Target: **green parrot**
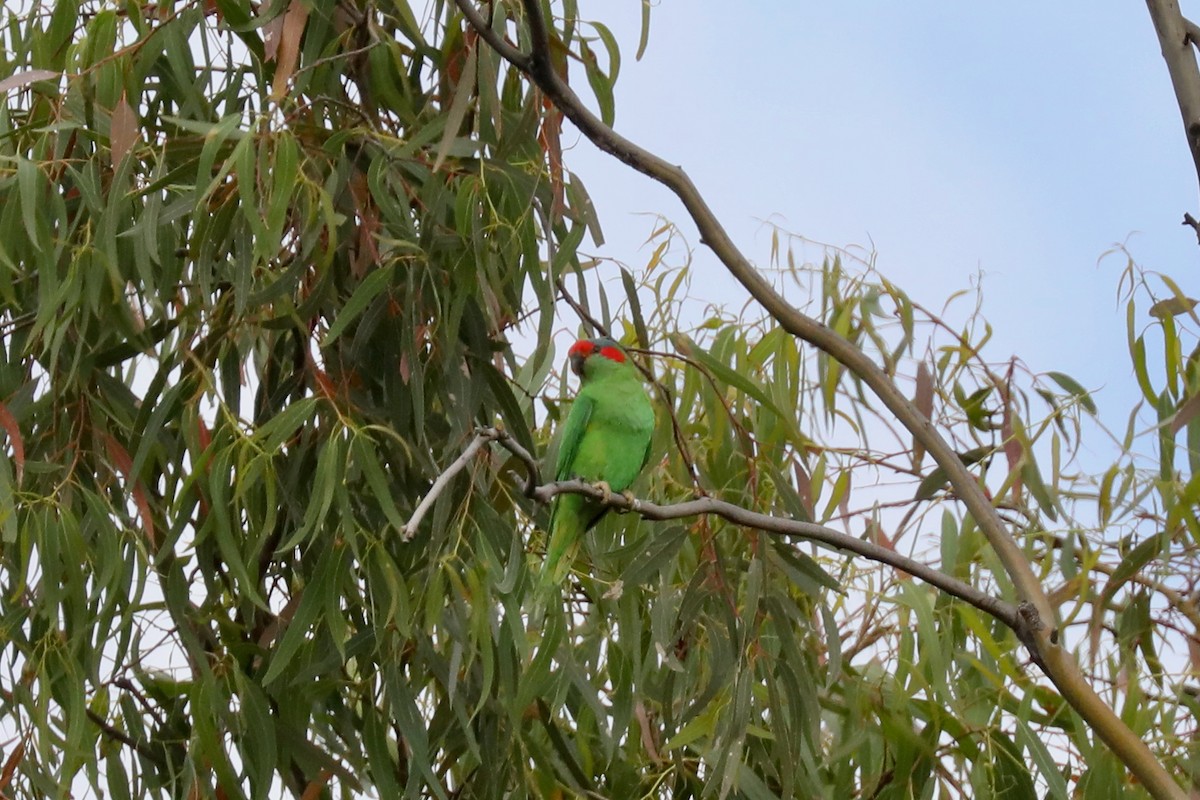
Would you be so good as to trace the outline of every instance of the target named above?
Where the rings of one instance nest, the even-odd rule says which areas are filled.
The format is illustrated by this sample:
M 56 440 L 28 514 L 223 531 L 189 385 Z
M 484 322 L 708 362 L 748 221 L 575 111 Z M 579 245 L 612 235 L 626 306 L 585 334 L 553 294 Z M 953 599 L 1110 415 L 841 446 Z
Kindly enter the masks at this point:
M 642 383 L 641 376 L 621 347 L 609 337 L 577 341 L 568 352 L 571 370 L 581 378 L 581 385 L 562 430 L 555 474 L 555 480 L 581 479 L 589 482 L 606 484 L 613 493 L 623 492 L 636 478 L 648 460 L 655 420 L 653 407 Z M 542 586 L 548 588 L 559 585 L 567 573 L 583 533 L 597 523 L 608 509 L 594 500 L 575 494 L 563 494 L 556 498 L 549 527 L 550 537 L 541 577 Z

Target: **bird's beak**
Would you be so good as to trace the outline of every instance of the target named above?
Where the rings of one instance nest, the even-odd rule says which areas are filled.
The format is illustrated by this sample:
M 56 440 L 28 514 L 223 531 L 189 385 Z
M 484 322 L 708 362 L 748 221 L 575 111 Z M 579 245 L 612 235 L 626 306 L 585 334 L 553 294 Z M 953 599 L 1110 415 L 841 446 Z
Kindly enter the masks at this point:
M 578 376 L 582 378 L 584 362 L 586 357 L 582 354 L 574 354 L 570 356 L 570 369 Z

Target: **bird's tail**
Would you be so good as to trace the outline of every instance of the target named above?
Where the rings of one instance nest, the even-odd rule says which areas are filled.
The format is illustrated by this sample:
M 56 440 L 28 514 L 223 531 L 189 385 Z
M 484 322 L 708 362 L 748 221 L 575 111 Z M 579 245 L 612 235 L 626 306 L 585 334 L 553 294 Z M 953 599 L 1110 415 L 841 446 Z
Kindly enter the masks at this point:
M 546 554 L 539 580 L 540 594 L 549 594 L 558 588 L 569 573 L 586 526 L 587 513 L 584 496 L 572 495 L 560 495 L 553 511 L 549 527 L 550 533 Z

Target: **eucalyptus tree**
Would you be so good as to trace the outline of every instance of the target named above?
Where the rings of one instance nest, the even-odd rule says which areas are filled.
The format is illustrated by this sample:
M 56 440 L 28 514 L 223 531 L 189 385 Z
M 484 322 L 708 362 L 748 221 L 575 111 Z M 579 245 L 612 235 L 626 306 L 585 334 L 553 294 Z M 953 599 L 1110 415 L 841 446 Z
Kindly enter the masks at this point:
M 0 429 L 0 623 L 3 631 L 0 792 L 25 798 L 87 792 L 122 797 L 402 796 L 819 797 L 1180 795 L 1195 761 L 1189 718 L 1195 695 L 1160 651 L 1195 638 L 1196 608 L 1178 575 L 1193 564 L 1197 376 L 1185 300 L 1172 291 L 1153 308 L 1165 341 L 1166 386 L 1155 386 L 1145 362 L 1155 340 L 1130 328 L 1134 370 L 1160 424 L 1146 437 L 1126 436 L 1121 460 L 1092 477 L 1072 458 L 1096 412 L 1087 390 L 1065 374 L 1027 375 L 1016 362 L 989 360 L 982 319 L 928 312 L 885 278 L 832 252 L 822 264 L 797 264 L 783 233 L 771 253 L 775 284 L 752 268 L 683 171 L 613 131 L 618 40 L 571 3 L 200 1 L 170 5 L 63 1 L 7 10 L 0 59 Z M 561 326 L 620 339 L 642 368 L 658 411 L 651 461 L 630 498 L 543 475 L 570 395 L 555 344 Z M 673 227 L 663 225 L 649 263 L 612 267 L 586 257 L 601 223 L 561 144 L 566 121 L 622 162 L 673 188 L 712 250 L 759 304 L 695 320 L 681 312 L 692 270 L 672 256 Z M 586 536 L 556 604 L 532 614 L 545 549 L 548 500 L 568 491 L 620 508 Z M 1152 282 L 1130 265 L 1128 302 L 1142 303 Z

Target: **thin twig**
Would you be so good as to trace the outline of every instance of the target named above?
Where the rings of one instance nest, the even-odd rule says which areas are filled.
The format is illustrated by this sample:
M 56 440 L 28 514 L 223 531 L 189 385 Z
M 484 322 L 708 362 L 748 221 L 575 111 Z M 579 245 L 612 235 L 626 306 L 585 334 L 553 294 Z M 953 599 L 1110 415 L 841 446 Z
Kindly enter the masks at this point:
M 1200 222 L 1188 212 L 1185 212 L 1183 221 L 1181 224 L 1192 228 L 1197 237 L 1198 243 L 1200 243 Z
M 589 310 L 584 307 L 580 301 L 575 298 L 567 288 L 561 276 L 556 279 L 556 287 L 563 298 L 568 304 L 583 321 L 601 335 L 612 338 L 608 328 L 591 314 Z
M 472 27 L 491 47 L 507 61 L 522 71 L 528 71 L 530 64 L 529 57 L 512 45 L 498 32 L 494 29 L 490 21 L 484 19 L 472 2 L 462 2 L 457 5 Z
M 151 745 L 135 739 L 107 722 L 103 717 L 90 709 L 86 709 L 86 715 L 101 731 L 106 737 L 119 742 L 133 750 L 143 757 L 161 767 L 167 766 L 160 752 L 156 751 Z
M 401 541 L 408 541 L 414 536 L 421 521 L 432 505 L 450 483 L 453 478 L 467 466 L 486 443 L 498 438 L 496 429 L 489 429 L 491 435 L 479 432 L 459 457 L 445 470 L 441 473 L 400 532 Z

